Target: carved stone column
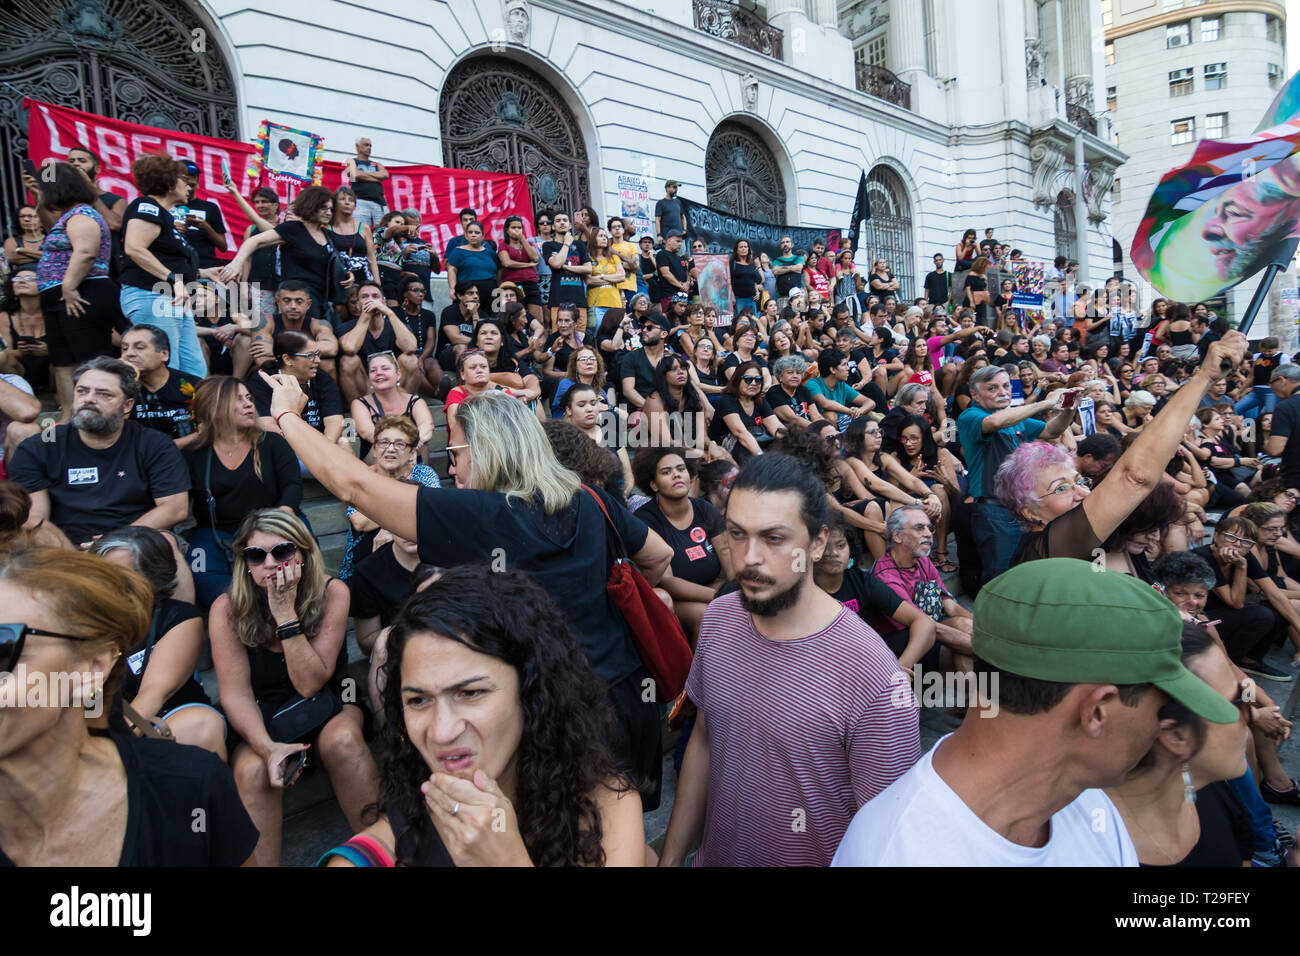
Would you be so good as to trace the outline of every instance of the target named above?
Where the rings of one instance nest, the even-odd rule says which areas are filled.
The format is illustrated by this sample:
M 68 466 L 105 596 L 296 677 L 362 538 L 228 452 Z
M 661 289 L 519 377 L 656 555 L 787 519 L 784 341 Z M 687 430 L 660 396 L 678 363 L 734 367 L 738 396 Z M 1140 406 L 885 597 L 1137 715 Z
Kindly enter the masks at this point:
M 1095 109 L 1093 82 L 1092 21 L 1091 0 L 1064 0 L 1064 55 L 1068 103 L 1084 107 L 1091 114 Z
M 809 14 L 811 19 L 820 26 L 834 28 L 838 28 L 838 5 L 836 0 L 809 0 Z
M 918 0 L 890 0 L 888 5 L 889 17 L 887 28 L 887 65 L 891 71 L 908 81 L 907 73 L 917 71 L 923 73 L 927 70 L 925 46 L 925 22 L 923 4 Z

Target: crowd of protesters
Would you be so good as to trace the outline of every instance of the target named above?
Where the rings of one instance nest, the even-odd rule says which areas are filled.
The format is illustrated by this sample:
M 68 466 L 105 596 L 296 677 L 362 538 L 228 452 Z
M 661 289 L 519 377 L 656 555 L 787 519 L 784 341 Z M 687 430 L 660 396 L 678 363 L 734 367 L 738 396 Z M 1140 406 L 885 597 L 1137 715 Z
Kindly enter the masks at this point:
M 1269 337 L 1254 349 L 1205 303 L 1141 302 L 1118 278 L 1088 289 L 1058 257 L 1039 310 L 1017 299 L 1021 250 L 971 228 L 914 290 L 903 288 L 889 261 L 783 239 L 774 256 L 738 240 L 730 258 L 733 315 L 704 302 L 675 181 L 656 208 L 653 235 L 587 207 L 510 217 L 495 243 L 470 208 L 445 249 L 422 239 L 419 211 L 387 208 L 384 169 L 361 138 L 344 188 L 304 187 L 285 209 L 271 189 L 233 195 L 252 225 L 233 245 L 193 166 L 159 153 L 133 164 L 137 200 L 99 191 L 97 155 L 79 146 L 24 180 L 31 196 L 8 243 L 0 327 L 0 595 L 15 622 L 0 627 L 0 698 L 17 671 L 77 675 L 59 706 L 8 712 L 0 729 L 0 864 L 279 865 L 285 789 L 322 766 L 354 837 L 325 853 L 321 865 L 1213 865 L 1283 866 L 1295 841 L 1273 821 L 1268 804 L 1300 804 L 1277 752 L 1292 724 L 1264 688 L 1293 681 L 1300 643 L 1300 369 Z M 665 701 L 607 582 L 621 554 L 678 621 L 694 655 L 682 695 Z M 301 505 L 310 479 L 348 506 L 343 566 L 331 569 Z M 663 722 L 672 706 L 679 775 L 663 848 L 647 847 L 642 816 L 661 802 Z M 923 678 L 937 674 L 960 694 L 941 703 L 960 726 L 922 755 L 918 716 Z M 216 701 L 194 676 L 206 652 L 216 673 Z M 433 276 L 445 273 L 452 304 L 435 312 Z M 74 827 L 43 813 L 93 805 Z M 189 828 L 195 806 L 209 813 L 202 834 Z

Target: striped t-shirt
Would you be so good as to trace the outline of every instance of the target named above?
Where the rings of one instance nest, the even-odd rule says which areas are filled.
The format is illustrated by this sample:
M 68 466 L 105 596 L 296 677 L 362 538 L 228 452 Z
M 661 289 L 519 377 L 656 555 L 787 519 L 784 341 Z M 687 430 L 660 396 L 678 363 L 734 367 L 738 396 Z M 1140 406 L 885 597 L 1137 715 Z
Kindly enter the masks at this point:
M 704 615 L 686 691 L 705 715 L 709 749 L 708 796 L 704 832 L 695 865 L 710 866 L 828 865 L 857 809 L 906 772 L 920 757 L 918 714 L 896 659 L 878 635 L 850 611 L 844 610 L 821 632 L 795 640 L 769 640 L 757 632 L 736 591 L 711 602 Z

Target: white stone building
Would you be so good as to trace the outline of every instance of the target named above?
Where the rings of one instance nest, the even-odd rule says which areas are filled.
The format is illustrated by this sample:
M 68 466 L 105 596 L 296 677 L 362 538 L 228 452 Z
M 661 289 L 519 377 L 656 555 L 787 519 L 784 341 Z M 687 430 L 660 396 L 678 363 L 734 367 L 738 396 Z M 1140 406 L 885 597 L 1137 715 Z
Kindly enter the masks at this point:
M 771 222 L 846 227 L 860 170 L 870 171 L 875 241 L 912 295 L 935 250 L 950 258 L 961 230 L 990 226 L 1030 257 L 1050 258 L 1058 249 L 1083 259 L 1084 271 L 1098 277 L 1111 271 L 1110 183 L 1125 155 L 1114 143 L 1104 114 L 1100 0 L 774 0 L 741 6 L 721 0 L 646 0 L 637 4 L 569 0 L 391 0 L 369 5 L 279 0 L 17 0 L 0 11 L 0 107 L 6 158 L 22 147 L 21 94 L 138 121 L 247 140 L 264 117 L 323 134 L 330 155 L 345 157 L 359 132 L 371 136 L 379 160 L 512 169 L 529 174 L 535 206 L 588 202 L 604 216 L 617 208 L 619 174 L 647 174 L 657 198 L 667 177 L 682 181 L 681 195 Z M 16 161 L 5 158 L 0 180 L 7 198 L 15 191 Z M 194 29 L 205 31 L 205 52 L 191 53 Z
M 1118 146 L 1130 156 L 1117 178 L 1111 226 L 1122 256 L 1119 265 L 1127 278 L 1139 279 L 1129 256 L 1133 235 L 1158 180 L 1166 171 L 1189 160 L 1198 140 L 1250 135 L 1289 74 L 1285 56 L 1285 8 L 1273 0 L 1101 0 L 1105 34 L 1106 105 Z M 1241 316 L 1258 282 L 1249 280 L 1227 293 L 1216 307 L 1234 320 Z M 1275 289 L 1272 313 L 1275 332 L 1294 340 L 1294 325 L 1279 307 Z M 1262 317 L 1252 329 L 1252 338 L 1266 334 Z

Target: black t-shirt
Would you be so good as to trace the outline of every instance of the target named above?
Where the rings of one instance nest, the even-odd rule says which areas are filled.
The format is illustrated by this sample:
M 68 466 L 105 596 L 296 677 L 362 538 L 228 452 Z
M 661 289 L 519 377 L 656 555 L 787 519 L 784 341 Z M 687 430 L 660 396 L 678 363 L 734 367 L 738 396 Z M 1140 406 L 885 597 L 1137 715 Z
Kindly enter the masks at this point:
M 1215 781 L 1196 792 L 1196 808 L 1200 826 L 1200 837 L 1188 855 L 1175 866 L 1182 867 L 1241 868 L 1242 864 L 1253 857 L 1255 840 L 1249 813 L 1226 781 Z
M 399 564 L 393 554 L 393 545 L 390 541 L 357 563 L 349 585 L 351 589 L 351 613 L 355 620 L 378 617 L 383 627 L 389 626 L 405 603 L 410 593 L 412 573 Z
M 19 445 L 8 467 L 9 476 L 31 492 L 47 489 L 51 502 L 50 520 L 76 544 L 90 540 L 94 536 L 128 525 L 155 507 L 155 499 L 189 491 L 190 481 L 182 455 L 165 435 L 129 420 L 125 422 L 117 441 L 106 449 L 91 449 L 83 443 L 78 432 L 69 425 L 57 425 L 52 442 L 37 434 Z
M 553 369 L 557 371 L 563 371 L 567 369 L 570 357 L 577 349 L 564 340 L 559 332 L 548 334 L 546 345 L 546 349 L 552 352 L 554 359 Z
M 759 269 L 753 264 L 731 263 L 731 281 L 733 293 L 736 298 L 756 299 L 756 291 L 762 282 L 762 275 Z
M 646 256 L 642 254 L 639 258 L 639 270 L 646 282 L 648 294 L 652 301 L 657 302 L 665 297 L 661 289 L 661 283 L 658 277 L 654 255 Z
M 185 230 L 186 239 L 199 255 L 199 264 L 201 268 L 211 268 L 219 264 L 214 244 L 199 227 L 187 227 L 183 221 L 178 221 L 178 226 Z M 207 222 L 218 235 L 225 235 L 226 228 L 220 207 L 212 201 L 197 197 L 186 204 L 189 214 Z
M 663 197 L 656 202 L 654 216 L 660 220 L 659 226 L 664 236 L 673 231 L 682 231 L 682 220 L 684 211 L 682 205 L 682 201 L 678 198 L 671 198 Z
M 745 429 L 752 435 L 768 434 L 762 420 L 774 414 L 770 405 L 760 397 L 755 403 L 753 415 L 747 414 L 737 398 L 724 394 L 719 399 L 715 407 L 715 414 L 709 426 L 709 437 L 718 442 L 733 434 L 725 422 L 726 415 L 734 413 L 739 415 Z
M 967 292 L 987 291 L 987 279 L 983 276 L 972 274 L 966 278 L 965 288 Z
M 228 766 L 212 751 L 171 741 L 137 737 L 127 732 L 90 732 L 111 737 L 117 748 L 127 780 L 127 823 L 118 867 L 237 867 L 251 856 L 259 835 L 241 800 Z M 0 868 L 14 865 L 0 849 Z
M 384 316 L 382 329 L 378 337 L 374 336 L 372 331 L 368 330 L 363 338 L 360 350 L 358 354 L 363 366 L 368 365 L 369 356 L 387 351 L 398 355 L 395 331 L 388 317 Z M 358 320 L 354 320 L 343 324 L 340 329 L 340 338 L 354 329 Z
M 812 413 L 815 408 L 815 403 L 811 394 L 803 384 L 797 386 L 794 395 L 790 396 L 781 385 L 777 384 L 767 391 L 765 398 L 768 404 L 774 409 L 783 405 L 791 408 L 795 414 L 806 421 L 812 422 Z
M 637 393 L 647 399 L 655 390 L 655 367 L 646 355 L 644 348 L 639 348 L 623 355 L 619 364 L 619 373 L 622 378 L 634 377 L 634 387 Z M 622 396 L 621 387 L 618 394 Z
M 1300 392 L 1276 404 L 1273 416 L 1270 435 L 1288 437 L 1281 455 L 1281 474 L 1288 487 L 1300 487 Z
M 426 340 L 426 332 L 435 324 L 433 314 L 428 310 L 421 308 L 417 314 L 412 315 L 403 308 L 396 313 L 415 337 L 417 342 L 416 351 L 422 353 Z M 385 317 L 386 325 L 389 320 Z
M 181 274 L 187 282 L 197 279 L 197 253 L 176 230 L 176 221 L 169 210 L 163 208 L 149 196 L 142 196 L 131 202 L 123 216 L 122 232 L 125 237 L 130 220 L 138 219 L 158 227 L 158 235 L 147 249 L 171 272 Z M 123 255 L 119 277 L 122 284 L 150 290 L 161 280 L 143 269 L 128 256 Z
M 330 257 L 329 247 L 333 241 L 333 232 L 325 229 L 326 245 L 318 244 L 301 221 L 286 221 L 276 226 L 274 231 L 284 240 L 281 249 L 281 280 L 298 280 L 307 285 L 316 297 L 323 300 L 328 289 L 328 272 Z
M 952 274 L 945 271 L 941 273 L 931 272 L 925 275 L 924 288 L 927 300 L 933 305 L 941 305 L 948 301 L 951 285 Z
M 195 391 L 203 380 L 174 369 L 169 369 L 168 380 L 155 392 L 145 391 L 142 383 L 142 391 L 134 406 L 132 418 L 143 426 L 157 431 L 174 440 L 187 436 L 194 431 L 192 406 Z
M 569 304 L 583 309 L 587 307 L 585 280 L 583 275 L 573 273 L 551 266 L 552 270 L 549 305 Z M 571 246 L 565 264 L 575 266 L 589 263 L 590 259 L 585 244 L 580 240 L 575 239 Z M 551 257 L 559 252 L 564 246 L 561 242 L 552 241 L 542 244 L 541 256 L 549 263 Z
M 656 272 L 664 267 L 668 268 L 672 276 L 682 283 L 686 283 L 688 279 L 692 261 L 688 254 L 684 252 L 672 253 L 666 249 L 661 249 L 655 256 Z M 664 298 L 681 290 L 677 287 L 661 280 L 661 289 Z
M 725 526 L 724 518 L 711 503 L 703 499 L 691 498 L 693 513 L 690 527 L 685 530 L 679 529 L 664 515 L 656 497 L 652 498 L 633 514 L 659 534 L 673 550 L 671 569 L 673 577 L 703 586 L 711 586 L 722 575 L 722 567 L 711 540 L 724 532 Z
M 537 504 L 525 504 L 500 493 L 463 489 L 419 488 L 416 508 L 420 560 L 444 567 L 468 564 L 489 564 L 503 547 L 511 569 L 527 572 L 544 588 L 567 617 L 577 642 L 597 675 L 612 684 L 634 673 L 641 664 L 621 613 L 605 593 L 610 567 L 606 549 L 607 523 L 598 505 L 585 490 L 579 489 L 571 505 L 548 517 Z M 608 495 L 597 489 L 630 555 L 643 549 L 649 528 Z
M 154 610 L 151 626 L 155 651 L 166 635 L 173 629 L 189 620 L 203 619 L 195 605 L 166 597 Z M 149 640 L 148 635 L 127 653 L 121 693 L 123 700 L 132 701 L 137 697 L 151 655 L 148 650 Z M 189 703 L 210 704 L 208 697 L 195 677 L 191 675 L 163 704 L 157 715 L 143 715 L 152 716 L 163 715 L 176 708 Z
M 832 596 L 853 611 L 869 625 L 880 633 L 892 632 L 899 629 L 888 619 L 893 617 L 903 602 L 897 593 L 878 578 L 856 567 L 844 570 L 841 587 Z
M 191 480 L 191 508 L 198 527 L 211 527 L 205 489 L 210 457 L 211 487 L 218 530 L 234 534 L 245 516 L 255 510 L 285 506 L 296 510 L 302 502 L 302 478 L 296 455 L 283 437 L 274 433 L 264 433 L 257 449 L 249 453 L 234 470 L 227 469 L 210 446 L 189 450 L 184 453 Z M 260 456 L 261 478 L 257 477 L 254 465 L 254 453 Z
M 730 352 L 724 360 L 720 368 L 723 375 L 723 380 L 727 381 L 725 373 L 727 369 L 732 369 L 737 368 L 747 360 L 743 360 L 737 352 Z M 761 356 L 756 353 L 750 361 L 754 361 L 758 365 L 760 369 L 768 369 L 768 362 Z
M 307 397 L 307 403 L 301 413 L 304 420 L 318 431 L 324 432 L 325 419 L 331 416 L 344 414 L 341 396 L 333 378 L 323 370 L 318 370 L 316 376 L 304 385 L 300 384 Z M 246 383 L 259 415 L 264 417 L 270 415 L 272 393 L 270 387 L 255 371 Z
M 459 305 L 454 302 L 444 308 L 440 315 L 438 338 L 435 350 L 439 353 L 452 346 L 451 342 L 446 333 L 446 329 L 454 327 L 466 336 L 472 338 L 476 322 L 472 319 L 465 317 L 461 311 Z
M 1202 558 L 1215 573 L 1214 589 L 1229 585 L 1231 580 L 1215 559 L 1211 545 L 1205 545 L 1194 549 L 1190 552 Z M 1251 552 L 1245 555 L 1246 565 L 1246 573 L 1248 580 L 1258 582 L 1268 577 L 1267 572 Z M 1205 610 L 1210 611 L 1228 607 L 1227 603 L 1221 600 L 1212 589 L 1207 598 Z

